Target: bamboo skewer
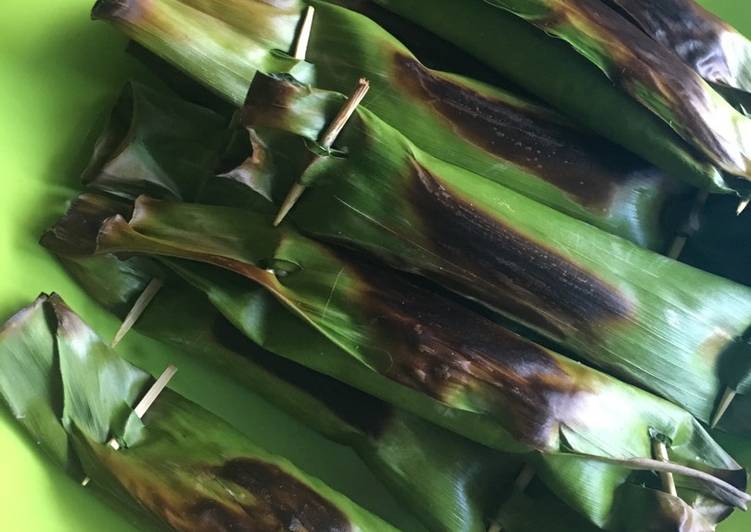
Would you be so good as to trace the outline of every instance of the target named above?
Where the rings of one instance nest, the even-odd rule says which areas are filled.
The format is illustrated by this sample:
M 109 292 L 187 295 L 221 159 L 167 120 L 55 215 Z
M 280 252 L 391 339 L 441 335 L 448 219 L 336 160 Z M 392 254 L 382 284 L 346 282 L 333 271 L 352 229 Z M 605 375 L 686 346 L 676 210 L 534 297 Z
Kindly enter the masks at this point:
M 292 55 L 294 59 L 305 60 L 312 30 L 313 21 L 315 13 L 315 8 L 312 6 L 308 6 L 305 11 L 303 20 L 299 30 L 293 50 Z
M 653 454 L 655 459 L 664 462 L 668 462 L 670 461 L 666 444 L 659 438 L 653 438 L 652 446 L 653 448 Z M 677 496 L 677 491 L 674 479 L 673 474 L 669 472 L 660 472 L 659 475 L 661 479 L 663 490 L 673 496 Z
M 710 425 L 710 428 L 715 428 L 727 410 L 737 394 L 737 392 L 728 386 L 725 391 L 712 418 Z
M 131 309 L 126 316 L 111 343 L 111 347 L 116 347 L 127 333 L 141 316 L 163 285 L 163 281 L 154 277 L 139 296 Z
M 342 130 L 349 120 L 366 95 L 369 89 L 369 81 L 361 77 L 355 90 L 342 107 L 339 112 L 329 125 L 320 138 L 319 143 L 324 150 L 330 149 Z M 291 188 L 281 206 L 274 220 L 273 225 L 278 226 L 283 220 L 302 195 L 306 187 L 303 183 L 297 182 Z M 317 155 L 314 161 L 320 157 Z
M 178 370 L 174 365 L 169 365 L 160 376 L 148 390 L 134 408 L 135 415 L 141 420 L 167 386 Z M 121 446 L 116 438 L 111 438 L 106 444 L 116 451 L 120 450 Z M 85 488 L 90 482 L 90 478 L 86 476 L 81 483 Z
M 517 477 L 512 487 L 511 498 L 514 496 L 524 492 L 531 482 L 535 475 L 534 468 L 527 463 L 526 463 Z M 502 527 L 500 520 L 505 503 L 501 505 L 501 506 L 496 517 L 488 528 L 488 532 L 502 532 Z

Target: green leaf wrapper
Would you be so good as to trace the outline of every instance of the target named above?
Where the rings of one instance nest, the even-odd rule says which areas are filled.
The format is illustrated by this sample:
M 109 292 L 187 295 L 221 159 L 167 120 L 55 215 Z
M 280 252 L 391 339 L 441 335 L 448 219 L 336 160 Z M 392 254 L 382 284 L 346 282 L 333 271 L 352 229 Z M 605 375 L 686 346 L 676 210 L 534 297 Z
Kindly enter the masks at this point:
M 751 412 L 746 382 L 751 371 L 749 347 L 741 341 L 751 322 L 751 290 L 649 251 L 556 212 L 495 183 L 478 179 L 461 169 L 427 155 L 366 109 L 359 109 L 336 144 L 346 155 L 341 157 L 305 158 L 306 147 L 320 135 L 314 110 L 331 117 L 329 109 L 339 107 L 344 98 L 283 79 L 257 75 L 242 115 L 246 125 L 259 131 L 273 127 L 304 138 L 283 138 L 265 151 L 267 164 L 277 169 L 272 187 L 275 199 L 282 199 L 297 175 L 310 186 L 289 215 L 299 229 L 317 238 L 365 251 L 404 271 L 421 274 L 526 326 L 560 346 L 630 382 L 635 382 L 681 405 L 703 421 L 708 421 L 727 386 L 739 391 L 737 408 Z M 723 425 L 729 430 L 747 430 L 748 426 Z
M 665 201 L 680 186 L 665 173 L 614 144 L 586 132 L 563 117 L 538 104 L 531 103 L 511 93 L 467 78 L 428 69 L 403 45 L 373 21 L 357 12 L 315 0 L 316 13 L 307 58 L 310 63 L 295 61 L 284 54 L 292 49 L 305 3 L 297 1 L 278 3 L 239 0 L 203 2 L 187 0 L 97 2 L 93 16 L 110 20 L 130 36 L 239 106 L 256 71 L 285 72 L 324 88 L 346 93 L 353 90 L 360 76 L 369 78 L 372 88 L 366 105 L 429 153 L 505 185 L 568 214 L 652 248 L 662 248 L 672 232 L 665 218 Z M 359 10 L 368 4 L 354 3 Z
M 253 346 L 199 295 L 173 275 L 135 325 L 141 331 L 208 359 L 325 436 L 354 448 L 369 466 L 432 530 L 484 532 L 501 502 L 507 499 L 522 463 L 521 455 L 504 455 L 461 438 L 343 384 Z M 188 105 L 175 98 L 135 84 L 126 87 L 95 150 L 90 169 L 83 176 L 88 185 L 127 197 L 143 191 L 166 197 L 193 199 L 204 186 L 216 191 L 203 177 L 204 172 L 197 163 L 194 174 L 181 171 L 185 157 L 210 161 L 216 157 L 210 152 L 213 128 L 198 128 L 191 124 L 216 124 L 218 116 L 206 123 L 207 110 Z M 123 261 L 109 255 L 85 258 L 61 257 L 67 269 L 98 301 L 123 318 L 152 277 L 164 279 L 166 272 L 148 260 L 133 258 Z M 588 526 L 557 499 L 538 489 L 532 497 L 516 494 L 504 506 L 499 521 L 507 531 L 533 531 L 556 526 L 568 530 L 585 530 Z M 322 336 L 314 334 L 306 341 L 285 346 L 293 353 L 300 349 L 322 352 L 336 348 Z M 223 181 L 223 192 L 236 196 L 245 191 Z M 227 176 L 242 181 L 243 175 L 237 171 Z M 73 230 L 66 235 L 80 243 Z M 174 136 L 164 134 L 181 125 Z M 169 151 L 155 144 L 164 142 L 170 147 Z M 294 322 L 292 314 L 278 314 Z M 147 114 L 135 111 L 149 109 Z M 174 160 L 179 153 L 183 159 Z
M 137 82 L 129 82 L 124 88 L 96 145 L 92 159 L 83 174 L 83 183 L 93 188 L 130 197 L 146 193 L 156 197 L 191 200 L 199 193 L 206 180 L 213 175 L 211 171 L 217 162 L 217 155 L 226 143 L 226 121 L 220 116 L 207 109 L 185 102 L 167 93 L 161 92 Z
M 675 510 L 696 511 L 703 520 L 716 521 L 728 514 L 725 505 L 746 505 L 745 474 L 688 413 L 667 402 L 525 340 L 456 303 L 418 287 L 394 273 L 366 264 L 342 250 L 336 251 L 287 229 L 270 229 L 269 218 L 243 209 L 161 202 L 139 198 L 130 222 L 117 215 L 103 222 L 95 245 L 69 245 L 70 226 L 92 228 L 111 209 L 101 197 L 87 195 L 79 199 L 62 221 L 45 236 L 45 245 L 66 254 L 117 253 L 156 255 L 203 262 L 239 274 L 233 276 L 208 267 L 170 261 L 170 266 L 209 296 L 210 300 L 233 324 L 265 348 L 349 384 L 476 441 L 502 451 L 530 453 L 540 476 L 563 500 L 603 527 L 615 518 L 613 512 L 621 490 L 645 489 L 630 481 L 629 471 L 668 469 L 675 473 L 685 503 L 675 498 Z M 340 348 L 323 357 L 319 353 L 288 349 L 316 331 Z M 670 439 L 670 465 L 651 460 L 651 435 L 656 433 Z M 280 304 L 272 306 L 259 300 L 250 280 L 266 289 Z M 291 312 L 299 318 L 279 327 L 277 315 Z M 99 217 L 91 216 L 99 207 L 104 211 Z
M 716 192 L 748 189 L 747 180 L 724 176 L 720 169 L 727 169 L 732 174 L 747 172 L 748 134 L 741 136 L 750 123 L 678 60 L 653 51 L 657 46 L 645 36 L 648 46 L 640 39 L 630 39 L 638 29 L 621 24 L 622 17 L 598 0 L 584 3 L 562 1 L 536 2 L 497 2 L 515 8 L 518 15 L 527 15 L 532 25 L 504 9 L 497 8 L 484 1 L 458 2 L 454 0 L 374 0 L 378 3 L 456 44 L 540 98 L 605 137 L 623 146 L 670 173 L 698 187 Z M 666 76 L 661 64 L 665 60 L 672 70 L 677 78 Z M 607 11 L 601 25 L 594 23 L 590 17 Z M 577 49 L 548 35 L 547 31 L 570 41 Z M 715 163 L 698 153 L 693 143 L 699 146 Z M 543 32 L 532 24 L 546 25 Z M 678 139 L 676 132 L 681 132 L 687 140 Z M 619 67 L 627 68 L 621 76 Z M 642 55 L 644 45 L 649 52 Z M 632 63 L 617 63 L 629 59 Z M 626 90 L 614 87 L 614 82 Z
M 10 319 L 0 331 L 0 395 L 16 417 L 40 445 L 78 479 L 87 474 L 95 484 L 116 496 L 128 498 L 166 525 L 183 531 L 230 530 L 273 530 L 302 528 L 309 530 L 391 530 L 390 526 L 285 461 L 255 447 L 250 441 L 210 413 L 167 389 L 162 393 L 141 422 L 130 408 L 149 386 L 150 376 L 121 359 L 56 296 L 43 296 Z M 106 443 L 110 437 L 117 438 L 122 448 L 117 452 Z
M 422 419 L 328 377 L 261 349 L 235 328 L 209 302 L 206 296 L 178 278 L 160 272 L 166 283 L 135 326 L 138 330 L 156 339 L 170 343 L 211 363 L 328 438 L 352 447 L 374 473 L 430 530 L 452 532 L 484 532 L 502 502 L 508 499 L 523 463 L 521 455 L 504 455 L 428 423 Z M 92 257 L 61 257 L 65 265 L 95 298 L 122 316 L 124 312 L 119 306 L 111 304 L 113 292 L 121 295 L 116 299 L 133 301 L 153 276 L 153 269 L 144 268 L 143 259 L 133 258 L 122 261 L 110 255 Z M 540 485 L 531 496 L 516 495 L 503 504 L 503 530 L 536 532 L 542 529 L 581 531 L 592 528 Z M 337 348 L 322 336 L 314 333 L 286 345 L 287 352 L 313 352 L 322 355 Z M 270 298 L 257 286 L 257 299 Z M 280 321 L 274 326 L 285 331 L 289 327 Z M 296 321 L 292 314 L 280 315 L 283 319 Z

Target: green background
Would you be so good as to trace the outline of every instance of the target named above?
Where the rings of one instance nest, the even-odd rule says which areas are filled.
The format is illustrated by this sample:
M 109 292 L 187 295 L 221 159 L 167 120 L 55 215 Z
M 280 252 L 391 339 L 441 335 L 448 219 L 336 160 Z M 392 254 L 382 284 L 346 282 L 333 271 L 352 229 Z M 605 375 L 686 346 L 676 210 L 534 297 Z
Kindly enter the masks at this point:
M 0 29 L 0 175 L 0 318 L 4 319 L 42 292 L 58 291 L 104 338 L 111 338 L 119 322 L 96 307 L 37 244 L 38 235 L 62 212 L 62 207 L 77 187 L 79 174 L 89 155 L 94 137 L 123 82 L 130 77 L 145 78 L 149 75 L 124 53 L 125 41 L 116 31 L 102 23 L 89 22 L 88 11 L 94 0 L 4 0 Z M 400 510 L 397 503 L 349 449 L 328 442 L 223 376 L 214 374 L 208 382 L 200 364 L 131 332 L 117 350 L 134 362 L 158 374 L 169 361 L 181 368 L 172 387 L 235 424 L 260 444 L 283 455 L 398 526 L 409 531 L 421 529 L 415 521 Z M 0 529 L 10 532 L 94 531 L 106 528 L 110 532 L 144 530 L 146 524 L 134 522 L 60 472 L 36 450 L 33 442 L 20 432 L 4 409 L 0 409 Z M 751 8 L 746 0 L 705 0 L 705 4 L 751 36 Z M 719 528 L 723 532 L 751 531 L 751 514 L 737 513 Z M 744 450 L 743 442 L 719 437 L 743 464 L 751 467 L 751 450 Z

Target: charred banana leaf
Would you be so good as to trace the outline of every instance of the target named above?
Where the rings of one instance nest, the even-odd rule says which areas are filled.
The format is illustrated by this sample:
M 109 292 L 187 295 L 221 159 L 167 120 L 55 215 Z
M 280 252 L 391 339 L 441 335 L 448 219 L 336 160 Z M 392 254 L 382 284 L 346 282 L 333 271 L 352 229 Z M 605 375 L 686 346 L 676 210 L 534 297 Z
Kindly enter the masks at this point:
M 241 104 L 255 72 L 288 72 L 324 88 L 341 92 L 351 91 L 361 76 L 367 77 L 373 86 L 366 105 L 429 153 L 510 187 L 545 204 L 648 247 L 661 248 L 669 231 L 663 218 L 666 198 L 678 187 L 677 182 L 658 169 L 616 145 L 584 131 L 556 113 L 506 92 L 475 81 L 425 68 L 405 46 L 370 19 L 358 13 L 326 2 L 313 2 L 316 12 L 306 64 L 284 55 L 293 48 L 305 4 L 296 0 L 281 4 L 255 0 L 214 1 L 168 0 L 157 2 L 131 0 L 127 2 L 98 2 L 93 15 L 110 20 L 126 33 L 236 104 Z
M 169 390 L 162 392 L 142 422 L 131 408 L 149 385 L 150 375 L 122 360 L 55 295 L 43 296 L 10 319 L 0 331 L 0 395 L 14 415 L 47 452 L 79 480 L 86 474 L 94 483 L 117 497 L 125 497 L 171 528 L 188 531 L 223 530 L 269 530 L 303 528 L 309 530 L 391 530 L 390 526 L 285 461 L 255 447 L 250 441 L 210 413 Z M 114 437 L 121 446 L 118 452 L 106 443 Z
M 483 0 L 518 16 L 550 35 L 562 39 L 606 74 L 611 81 L 667 123 L 683 138 L 698 149 L 715 164 L 730 174 L 751 180 L 751 120 L 731 106 L 726 100 L 670 50 L 658 45 L 625 17 L 601 0 Z
M 748 188 L 747 180 L 725 176 L 720 169 L 732 168 L 732 173 L 746 172 L 749 136 L 739 137 L 749 122 L 738 114 L 717 94 L 676 58 L 666 60 L 671 69 L 675 61 L 679 79 L 665 79 L 662 69 L 654 71 L 659 77 L 642 82 L 641 77 L 653 73 L 651 62 L 661 63 L 664 54 L 654 54 L 655 44 L 649 40 L 647 57 L 635 57 L 635 48 L 612 45 L 619 40 L 601 42 L 604 37 L 623 40 L 637 30 L 633 28 L 622 35 L 622 24 L 611 24 L 622 17 L 603 20 L 601 25 L 592 21 L 592 17 L 607 10 L 608 17 L 613 11 L 599 1 L 589 13 L 578 2 L 508 2 L 521 14 L 528 13 L 531 22 L 547 26 L 541 31 L 505 9 L 500 9 L 484 1 L 458 2 L 454 0 L 374 0 L 380 4 L 456 44 L 565 114 L 574 117 L 589 128 L 658 166 L 700 188 L 716 191 Z M 665 100 L 679 95 L 652 88 L 664 81 L 666 91 L 676 90 L 685 99 L 672 108 Z M 704 143 L 703 152 L 713 154 L 719 161 L 713 164 L 693 146 L 694 136 Z M 582 53 L 578 53 L 567 43 L 547 35 L 548 30 L 581 45 Z M 613 81 L 639 95 L 637 99 L 613 86 Z M 634 59 L 631 63 L 617 66 L 609 54 L 624 61 Z M 618 75 L 619 66 L 628 68 L 623 75 Z M 681 115 L 687 108 L 692 108 L 687 118 Z M 719 112 L 717 121 L 707 112 Z M 688 140 L 677 138 L 679 129 Z
M 462 169 L 427 155 L 366 109 L 360 109 L 340 138 L 337 149 L 346 155 L 322 157 L 314 142 L 320 135 L 315 109 L 325 114 L 340 106 L 342 99 L 291 81 L 258 75 L 252 85 L 242 119 L 257 130 L 270 127 L 301 135 L 303 139 L 283 139 L 267 150 L 266 161 L 277 169 L 274 197 L 282 199 L 296 175 L 309 187 L 290 215 L 302 232 L 368 252 L 405 271 L 421 274 L 530 328 L 556 344 L 631 382 L 635 382 L 681 405 L 703 421 L 708 421 L 726 386 L 747 395 L 745 383 L 751 370 L 749 350 L 741 340 L 751 324 L 751 290 L 669 259 L 549 209 L 493 182 L 476 179 Z M 317 156 L 305 158 L 299 153 L 309 149 Z M 289 160 L 304 162 L 300 165 L 283 164 Z
M 106 219 L 97 235 L 70 242 L 68 226 L 94 228 L 104 216 L 91 217 L 99 205 L 112 212 L 101 199 L 90 195 L 80 198 L 63 220 L 43 238 L 49 248 L 71 254 L 112 253 L 139 254 L 188 259 L 221 269 L 170 261 L 170 266 L 203 291 L 234 325 L 266 348 L 390 402 L 446 428 L 503 452 L 533 453 L 540 476 L 562 499 L 600 526 L 608 525 L 621 486 L 630 481 L 629 471 L 660 470 L 675 472 L 684 502 L 676 499 L 676 506 L 714 522 L 727 515 L 729 506 L 746 504 L 745 474 L 689 414 L 668 402 L 566 358 L 518 336 L 458 304 L 419 287 L 392 272 L 374 267 L 342 250 L 334 250 L 287 229 L 271 229 L 270 217 L 235 208 L 171 203 L 139 198 L 129 222 L 120 214 Z M 291 352 L 272 343 L 300 342 L 317 331 L 339 348 L 324 357 L 315 351 Z M 651 460 L 651 441 L 658 434 L 670 442 L 670 463 Z M 280 304 L 270 308 L 248 291 L 249 281 L 263 287 Z M 291 313 L 299 318 L 277 328 L 274 315 Z
M 160 276 L 167 279 L 165 285 L 135 326 L 139 331 L 156 339 L 170 343 L 211 363 L 326 437 L 352 447 L 374 473 L 430 530 L 450 532 L 485 532 L 488 523 L 498 512 L 499 505 L 511 496 L 513 483 L 524 465 L 521 455 L 504 455 L 440 428 L 398 408 L 324 375 L 307 369 L 289 360 L 305 355 L 281 357 L 264 350 L 233 326 L 209 301 L 206 296 L 175 276 L 161 271 Z M 124 308 L 113 301 L 134 301 L 154 275 L 154 268 L 141 258 L 120 259 L 106 255 L 95 257 L 60 257 L 66 266 L 91 295 L 114 312 L 124 315 Z M 536 532 L 540 530 L 585 531 L 593 527 L 540 486 L 530 496 L 517 495 L 503 504 L 501 523 L 505 531 Z M 288 344 L 287 349 L 322 354 L 338 348 L 316 333 Z M 281 332 L 289 329 L 283 322 L 274 324 Z M 270 296 L 259 293 L 253 296 L 260 299 Z M 290 313 L 284 318 L 296 320 Z
M 609 0 L 624 11 L 639 27 L 664 47 L 674 52 L 687 64 L 709 82 L 746 92 L 751 92 L 751 43 L 747 38 L 726 22 L 710 12 L 693 0 L 662 0 L 658 2 L 647 0 Z

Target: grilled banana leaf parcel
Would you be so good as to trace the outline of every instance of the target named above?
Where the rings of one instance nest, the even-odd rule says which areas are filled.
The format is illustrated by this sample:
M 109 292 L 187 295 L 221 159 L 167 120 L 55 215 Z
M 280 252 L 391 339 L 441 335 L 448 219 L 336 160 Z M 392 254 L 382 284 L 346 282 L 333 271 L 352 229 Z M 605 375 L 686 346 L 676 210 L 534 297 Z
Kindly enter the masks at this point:
M 704 8 L 694 0 L 661 0 L 657 2 L 646 0 L 609 0 L 621 9 L 644 31 L 661 45 L 674 52 L 687 64 L 709 82 L 745 92 L 751 92 L 751 41 L 726 22 Z
M 521 14 L 527 13 L 533 24 L 550 25 L 550 32 L 573 41 L 582 53 L 577 53 L 569 44 L 542 31 L 513 14 L 481 0 L 462 2 L 451 0 L 374 0 L 380 4 L 452 42 L 565 114 L 573 117 L 594 131 L 700 188 L 717 191 L 748 190 L 747 180 L 726 175 L 719 169 L 732 168 L 731 175 L 747 169 L 748 134 L 741 138 L 740 133 L 747 129 L 748 121 L 737 113 L 718 95 L 675 57 L 666 59 L 664 53 L 655 52 L 656 44 L 650 41 L 645 55 L 637 57 L 627 38 L 623 46 L 617 40 L 602 43 L 601 38 L 623 39 L 620 14 L 596 24 L 591 18 L 607 9 L 608 16 L 614 13 L 602 3 L 588 12 L 578 2 L 498 2 L 512 5 Z M 715 157 L 710 159 L 698 152 L 693 141 L 704 144 L 702 151 Z M 614 86 L 613 82 L 632 91 L 638 99 Z M 662 62 L 675 69 L 665 74 Z M 633 62 L 617 66 L 617 60 Z M 672 98 L 682 99 L 673 106 Z M 643 84 L 641 77 L 650 77 Z
M 715 164 L 729 173 L 751 180 L 751 119 L 740 113 L 672 51 L 656 43 L 626 17 L 601 0 L 484 0 L 490 4 L 514 14 L 534 25 L 548 34 L 562 39 L 606 74 L 611 81 L 667 123 L 683 138 L 698 149 Z
M 96 300 L 121 316 L 125 315 L 128 301 L 132 303 L 155 274 L 165 279 L 165 284 L 136 325 L 139 331 L 154 338 L 177 346 L 184 351 L 206 360 L 328 438 L 353 448 L 373 472 L 430 530 L 450 532 L 485 532 L 489 522 L 503 505 L 500 521 L 504 530 L 536 532 L 540 530 L 583 531 L 591 529 L 590 525 L 540 486 L 527 497 L 512 496 L 513 485 L 523 466 L 522 455 L 504 455 L 440 428 L 398 408 L 333 379 L 264 350 L 233 326 L 209 301 L 206 296 L 177 277 L 155 269 L 142 258 L 118 259 L 110 255 L 80 258 L 62 255 L 61 259 L 68 269 Z M 290 352 L 324 352 L 338 349 L 322 336 L 314 333 L 288 344 Z M 289 330 L 283 323 L 276 323 L 280 331 Z
M 481 303 L 601 367 L 676 402 L 703 421 L 708 421 L 726 386 L 746 395 L 751 355 L 742 339 L 751 324 L 751 290 L 669 259 L 549 209 L 498 184 L 469 175 L 467 171 L 427 155 L 366 109 L 360 108 L 335 147 L 339 152 L 325 156 L 315 144 L 321 128 L 342 104 L 342 98 L 284 79 L 258 75 L 251 87 L 242 120 L 255 129 L 278 128 L 303 138 L 279 138 L 276 147 L 269 145 L 264 161 L 277 169 L 274 196 L 281 200 L 297 176 L 309 187 L 290 214 L 298 228 L 306 234 L 366 251 L 405 271 L 421 274 Z M 299 153 L 310 150 L 308 159 Z M 285 161 L 303 161 L 295 166 Z
M 684 502 L 676 499 L 674 508 L 697 512 L 700 518 L 714 522 L 727 515 L 729 506 L 746 506 L 745 474 L 688 413 L 666 401 L 564 357 L 520 337 L 453 301 L 416 285 L 392 271 L 380 269 L 349 254 L 308 239 L 287 228 L 271 229 L 270 217 L 235 208 L 163 202 L 140 197 L 128 222 L 123 215 L 105 216 L 113 211 L 102 198 L 84 195 L 42 241 L 51 249 L 84 256 L 94 253 L 140 254 L 185 259 L 206 264 L 201 266 L 171 261 L 169 265 L 206 294 L 233 324 L 264 347 L 399 406 L 419 416 L 500 451 L 530 454 L 541 477 L 556 494 L 599 526 L 607 526 L 617 508 L 619 489 L 631 479 L 628 471 L 660 470 L 674 472 Z M 288 352 L 274 343 L 298 342 L 317 331 L 339 348 L 323 356 L 318 352 Z M 651 445 L 656 436 L 670 442 L 670 463 L 651 460 Z M 246 289 L 250 281 L 261 286 L 281 304 L 270 308 Z M 274 325 L 278 313 L 299 318 L 281 329 Z M 75 228 L 84 228 L 78 239 L 69 238 Z
M 99 2 L 94 9 L 95 16 L 111 20 L 128 34 L 239 106 L 256 71 L 287 72 L 327 89 L 343 92 L 351 91 L 361 76 L 368 77 L 372 86 L 367 106 L 427 152 L 512 188 L 543 203 L 647 247 L 660 249 L 673 232 L 665 218 L 665 202 L 679 184 L 664 172 L 618 146 L 581 129 L 557 113 L 505 91 L 469 79 L 428 69 L 404 46 L 372 20 L 356 12 L 324 2 L 311 2 L 317 8 L 306 63 L 295 62 L 287 56 L 283 65 L 281 51 L 292 50 L 305 2 L 292 1 L 281 4 L 255 0 L 199 2 L 187 0 L 167 0 L 156 2 L 133 0 L 126 2 Z M 303 65 L 315 72 L 300 72 Z
M 210 413 L 169 390 L 163 392 L 141 422 L 132 407 L 149 385 L 150 375 L 122 360 L 56 296 L 42 296 L 10 319 L 0 331 L 0 395 L 14 415 L 47 452 L 78 479 L 88 475 L 94 483 L 116 497 L 122 497 L 176 530 L 195 531 L 218 530 L 391 530 L 390 526 L 285 461 L 257 448 L 250 441 Z M 106 443 L 113 437 L 121 445 L 118 452 Z

